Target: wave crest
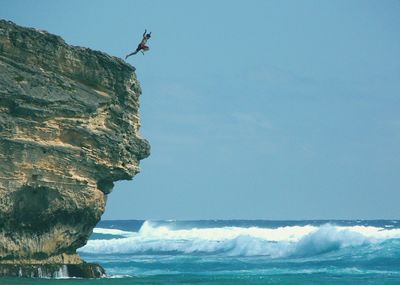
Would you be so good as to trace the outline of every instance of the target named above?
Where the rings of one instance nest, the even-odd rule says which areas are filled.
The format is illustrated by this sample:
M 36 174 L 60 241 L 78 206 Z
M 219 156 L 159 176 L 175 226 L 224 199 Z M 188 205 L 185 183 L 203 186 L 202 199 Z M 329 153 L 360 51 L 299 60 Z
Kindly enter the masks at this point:
M 113 254 L 117 253 L 132 254 L 147 254 L 152 253 L 165 254 L 170 252 L 185 254 L 220 254 L 234 256 L 268 256 L 272 258 L 297 257 L 308 257 L 337 251 L 344 248 L 361 246 L 384 241 L 390 239 L 400 239 L 400 229 L 387 229 L 369 226 L 359 226 L 343 227 L 327 224 L 319 227 L 313 226 L 291 226 L 275 228 L 239 227 L 172 229 L 167 226 L 158 226 L 147 220 L 138 232 L 126 232 L 112 229 L 113 234 L 125 236 L 121 238 L 89 240 L 88 244 L 79 250 L 80 252 L 96 254 Z M 106 229 L 96 230 L 94 232 L 111 234 Z

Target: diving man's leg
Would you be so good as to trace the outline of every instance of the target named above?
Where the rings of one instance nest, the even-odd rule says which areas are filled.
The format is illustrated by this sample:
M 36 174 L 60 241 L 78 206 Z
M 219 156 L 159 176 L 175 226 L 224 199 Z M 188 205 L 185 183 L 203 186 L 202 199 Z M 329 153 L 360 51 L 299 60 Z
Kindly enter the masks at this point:
M 144 56 L 144 52 L 145 52 L 149 50 L 149 47 L 144 45 L 144 46 L 141 47 L 141 52 Z
M 127 59 L 129 56 L 137 54 L 139 51 L 139 49 L 137 49 L 137 50 L 127 55 L 126 55 L 125 59 Z

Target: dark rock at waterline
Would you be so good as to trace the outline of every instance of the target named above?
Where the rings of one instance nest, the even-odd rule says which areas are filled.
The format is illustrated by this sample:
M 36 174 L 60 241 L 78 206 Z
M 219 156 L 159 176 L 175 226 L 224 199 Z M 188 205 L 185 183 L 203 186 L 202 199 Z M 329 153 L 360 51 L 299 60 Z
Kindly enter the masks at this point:
M 90 278 L 100 278 L 105 276 L 105 271 L 100 265 L 96 264 L 83 262 L 79 264 L 50 264 L 36 265 L 25 264 L 21 265 L 15 264 L 0 264 L 0 276 L 22 277 L 43 278 L 58 278 L 67 277 Z
M 75 250 L 84 245 L 105 209 L 106 195 L 112 190 L 114 181 L 132 178 L 139 170 L 139 161 L 149 155 L 149 143 L 140 136 L 139 102 L 140 86 L 132 66 L 115 57 L 85 48 L 69 46 L 60 37 L 34 29 L 21 27 L 9 21 L 0 20 L 0 275 L 15 275 L 13 269 L 18 268 L 18 276 L 39 276 L 39 269 L 49 274 L 62 265 L 67 266 L 69 274 L 91 277 L 102 271 L 101 266 L 84 263 Z

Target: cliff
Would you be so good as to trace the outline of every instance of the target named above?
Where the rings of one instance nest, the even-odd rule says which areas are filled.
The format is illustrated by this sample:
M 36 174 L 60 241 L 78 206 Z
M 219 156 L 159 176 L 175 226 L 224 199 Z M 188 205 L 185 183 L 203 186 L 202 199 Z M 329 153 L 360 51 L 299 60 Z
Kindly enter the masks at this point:
M 100 276 L 104 272 L 100 266 L 84 263 L 75 250 L 84 245 L 104 211 L 107 195 L 112 189 L 114 181 L 130 179 L 139 171 L 139 161 L 149 155 L 150 144 L 139 135 L 139 97 L 141 90 L 132 66 L 115 57 L 85 48 L 69 46 L 59 37 L 46 32 L 18 26 L 11 22 L 0 20 L 0 27 L 0 275 L 41 276 L 45 271 L 47 276 L 56 276 L 65 271 L 71 276 L 92 277 Z

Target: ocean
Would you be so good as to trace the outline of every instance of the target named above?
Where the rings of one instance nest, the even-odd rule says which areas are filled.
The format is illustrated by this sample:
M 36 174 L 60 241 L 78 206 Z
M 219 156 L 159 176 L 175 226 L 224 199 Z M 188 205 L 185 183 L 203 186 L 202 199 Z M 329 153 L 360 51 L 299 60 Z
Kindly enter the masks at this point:
M 168 284 L 227 284 L 297 284 L 400 284 L 400 220 L 331 220 L 287 221 L 247 220 L 161 221 L 122 220 L 124 221 L 101 221 L 95 229 L 86 246 L 79 249 L 80 255 L 87 261 L 101 264 L 107 271 L 108 277 L 101 279 L 35 279 L 1 278 L 0 285 L 38 284 L 51 285 L 71 285 Z

